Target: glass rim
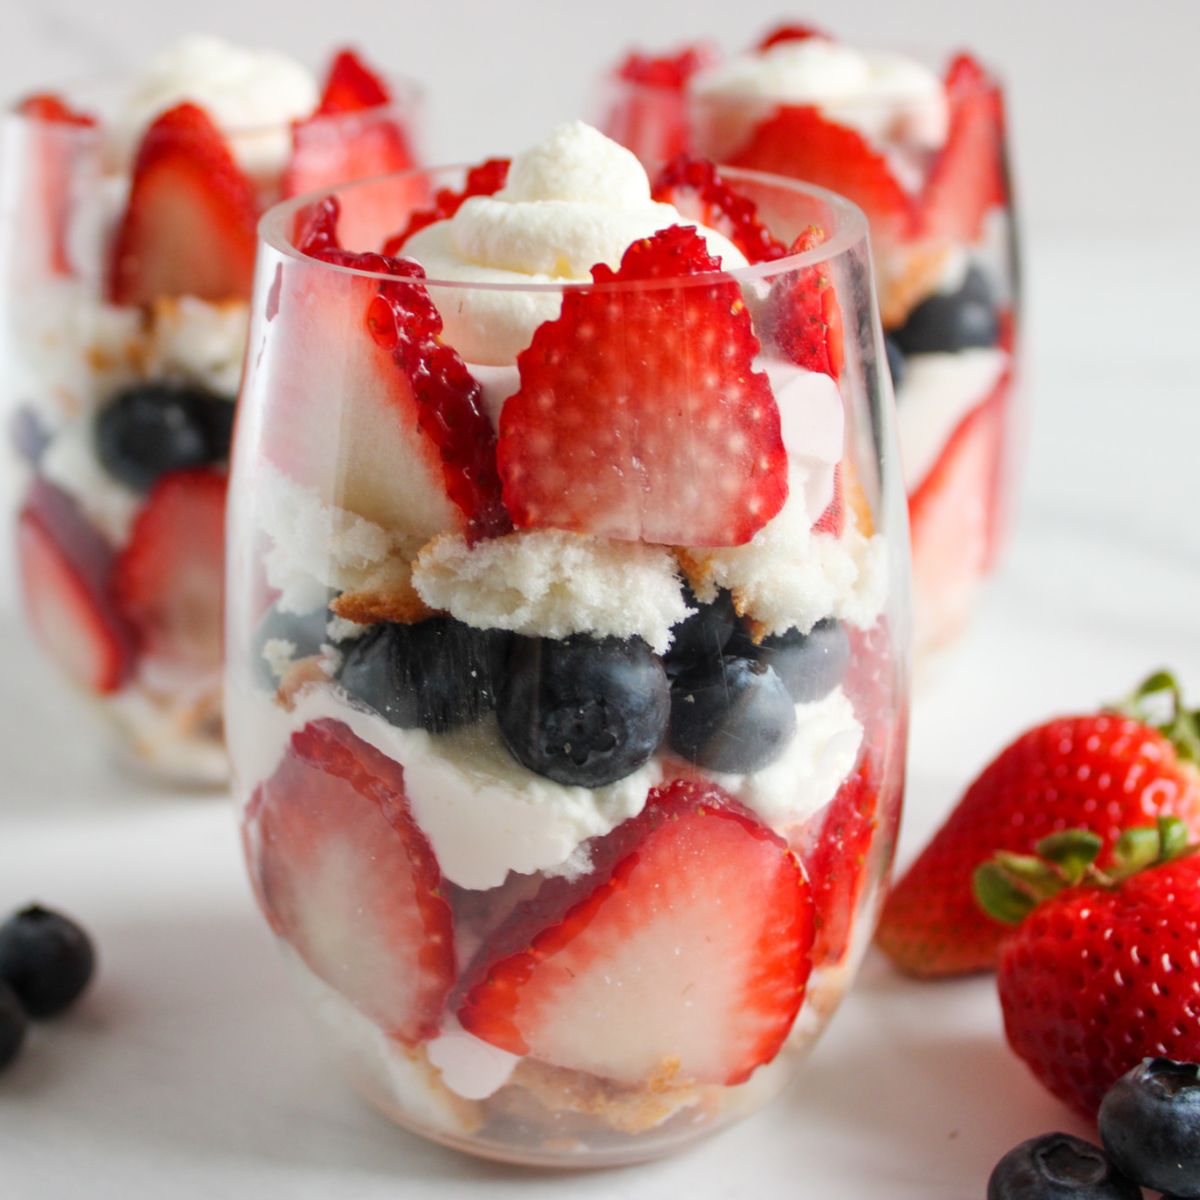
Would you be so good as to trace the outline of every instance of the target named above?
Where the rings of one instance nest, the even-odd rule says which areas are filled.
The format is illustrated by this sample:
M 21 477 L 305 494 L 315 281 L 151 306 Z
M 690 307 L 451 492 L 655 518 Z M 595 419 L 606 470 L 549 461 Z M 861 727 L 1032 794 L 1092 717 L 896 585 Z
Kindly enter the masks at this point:
M 386 102 L 365 108 L 318 115 L 315 110 L 307 115 L 282 120 L 229 125 L 219 122 L 202 101 L 183 97 L 162 107 L 146 120 L 138 136 L 163 114 L 180 105 L 190 103 L 203 109 L 226 139 L 247 138 L 271 134 L 288 133 L 300 123 L 332 127 L 342 123 L 365 118 L 375 119 L 390 114 L 406 116 L 419 109 L 426 102 L 428 93 L 424 85 L 411 76 L 381 72 L 379 76 L 388 88 L 389 98 Z M 70 105 L 89 89 L 96 91 L 123 86 L 133 75 L 110 73 L 78 77 L 57 86 L 30 88 L 9 100 L 0 113 L 5 121 L 52 129 L 60 136 L 75 136 L 83 140 L 102 138 L 106 130 L 112 127 L 111 114 L 91 112 L 81 105 L 81 113 L 94 119 L 92 124 L 68 123 L 20 111 L 19 105 L 33 96 L 46 95 L 60 96 Z
M 468 290 L 495 293 L 552 294 L 585 291 L 641 291 L 688 286 L 711 286 L 717 282 L 756 283 L 831 261 L 868 238 L 868 221 L 862 209 L 845 197 L 819 185 L 765 172 L 718 165 L 718 170 L 730 180 L 742 179 L 810 197 L 828 205 L 837 218 L 834 234 L 809 250 L 767 261 L 707 273 L 640 280 L 594 281 L 590 279 L 534 282 L 426 278 L 417 282 L 436 289 Z M 347 275 L 382 281 L 395 281 L 396 275 L 326 261 L 301 251 L 294 240 L 295 218 L 300 211 L 327 198 L 388 182 L 455 171 L 464 172 L 478 164 L 446 164 L 371 177 L 329 189 L 322 189 L 282 200 L 268 208 L 259 219 L 257 232 L 260 243 L 297 262 Z M 696 227 L 699 222 L 683 220 L 680 227 Z

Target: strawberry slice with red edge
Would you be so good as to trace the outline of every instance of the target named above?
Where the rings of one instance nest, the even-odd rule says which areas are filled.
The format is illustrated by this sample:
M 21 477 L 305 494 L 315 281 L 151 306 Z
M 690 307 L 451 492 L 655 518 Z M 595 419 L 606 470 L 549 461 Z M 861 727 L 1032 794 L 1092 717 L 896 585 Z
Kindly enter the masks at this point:
M 17 528 L 17 567 L 27 620 L 39 644 L 73 681 L 96 694 L 110 694 L 119 690 L 131 675 L 135 657 L 134 633 L 114 603 L 111 585 L 114 556 L 102 536 L 89 524 L 70 497 L 43 479 L 35 480 L 19 513 Z
M 910 235 L 915 219 L 914 201 L 895 178 L 884 156 L 873 149 L 857 130 L 831 122 L 815 106 L 785 105 L 756 126 L 746 143 L 727 159 L 731 165 L 769 172 L 818 184 L 847 197 L 862 208 L 868 217 L 873 235 L 895 241 Z
M 975 243 L 981 236 L 985 215 L 993 208 L 1006 202 L 1008 193 L 1005 148 L 1003 104 L 1000 91 L 983 67 L 968 54 L 960 54 L 950 63 L 944 84 L 950 111 L 948 136 L 930 171 L 919 201 L 919 226 L 923 235 L 945 241 Z
M 952 637 L 966 622 L 981 578 L 991 560 L 1000 516 L 999 497 L 1002 481 L 1006 404 L 1012 371 L 1006 369 L 990 394 L 965 416 L 948 440 L 937 461 L 909 497 L 914 594 L 921 598 L 917 606 L 917 646 L 932 646 Z
M 389 104 L 392 96 L 383 80 L 364 63 L 354 50 L 345 48 L 336 53 L 328 70 L 316 114 L 320 116 L 361 110 Z
M 695 74 L 716 61 L 719 56 L 715 48 L 706 43 L 695 43 L 681 47 L 678 51 L 659 55 L 648 55 L 638 51 L 630 52 L 616 70 L 617 78 L 643 86 L 671 89 L 682 92 Z
M 284 178 L 283 195 L 288 196 L 332 189 L 355 181 L 407 171 L 417 164 L 409 133 L 391 105 L 391 96 L 386 86 L 351 50 L 343 50 L 333 60 L 318 108 L 311 118 L 293 125 L 293 153 Z M 397 214 L 408 211 L 424 198 L 424 184 L 414 176 L 342 192 L 340 232 L 345 245 L 366 249 L 380 245 Z
M 842 962 L 849 948 L 857 909 L 865 887 L 870 863 L 870 852 L 875 839 L 879 796 L 868 766 L 865 762 L 842 785 L 832 802 L 805 829 L 800 854 L 812 891 L 815 921 L 815 934 L 812 955 L 814 965 L 830 965 Z
M 71 108 L 61 97 L 48 93 L 39 93 L 26 98 L 18 104 L 16 111 L 29 122 L 15 135 L 30 138 L 30 166 L 37 200 L 30 200 L 43 230 L 46 258 L 50 270 L 55 274 L 68 275 L 73 273 L 67 242 L 71 197 L 71 178 L 81 155 L 96 145 L 96 140 L 80 131 L 94 129 L 97 123 L 94 117 Z
M 227 477 L 216 471 L 204 468 L 169 472 L 158 480 L 136 518 L 128 542 L 116 561 L 112 583 L 119 609 L 136 632 L 141 651 L 157 661 L 199 670 L 219 668 L 222 662 L 223 628 L 224 529 Z
M 403 229 L 384 242 L 384 254 L 398 255 L 405 243 L 418 231 L 432 224 L 452 217 L 469 197 L 492 195 L 503 187 L 506 181 L 511 161 L 505 157 L 487 160 L 468 170 L 462 189 L 456 191 L 448 188 L 440 189 L 435 195 L 433 204 L 412 213 Z
M 115 238 L 109 289 L 112 302 L 124 305 L 148 304 L 162 297 L 188 295 L 211 301 L 250 296 L 256 243 L 257 204 L 253 187 L 236 163 L 223 136 L 202 108 L 185 102 L 159 116 L 146 131 L 135 159 L 129 199 Z
M 691 131 L 685 97 L 686 86 L 696 73 L 717 61 L 718 53 L 708 44 L 697 43 L 670 54 L 655 56 L 632 52 L 617 68 L 602 124 L 605 134 L 628 148 L 645 164 L 662 164 L 690 151 Z
M 765 341 L 789 360 L 806 369 L 838 378 L 844 363 L 844 327 L 835 287 L 825 263 L 782 273 L 773 283 L 766 302 L 762 324 Z M 811 251 L 825 241 L 824 230 L 811 225 L 799 235 L 786 253 L 795 255 Z
M 779 412 L 767 377 L 752 366 L 759 347 L 738 284 L 724 275 L 694 228 L 672 227 L 631 245 L 616 272 L 601 263 L 591 271 L 596 285 L 659 280 L 664 286 L 635 289 L 576 289 L 566 293 L 559 318 L 542 324 L 518 359 L 520 387 L 501 413 L 498 458 L 505 505 L 518 528 L 551 527 L 618 539 L 691 546 L 742 545 L 780 510 L 787 496 L 787 458 L 781 437 Z M 711 282 L 688 283 L 688 275 L 715 275 Z
M 425 536 L 460 528 L 472 539 L 508 532 L 512 527 L 503 505 L 496 463 L 496 434 L 482 406 L 481 388 L 455 350 L 441 341 L 442 320 L 424 285 L 424 270 L 414 261 L 342 249 L 338 238 L 339 202 L 328 197 L 304 214 L 297 240 L 299 250 L 320 260 L 392 277 L 387 281 L 328 273 L 328 278 L 283 279 L 278 304 L 289 311 L 281 327 L 289 336 L 270 348 L 280 357 L 268 367 L 287 383 L 279 393 L 288 397 L 267 431 L 268 456 L 298 482 L 328 488 L 331 444 L 343 464 L 331 501 L 389 527 Z M 340 405 L 330 405 L 330 396 L 344 397 Z
M 552 878 L 491 937 L 465 975 L 466 993 L 458 1019 L 474 1035 L 510 1052 L 628 1084 L 644 1084 L 672 1063 L 680 1081 L 736 1085 L 775 1057 L 788 1034 L 802 1002 L 809 971 L 813 928 L 811 895 L 801 867 L 784 842 L 713 785 L 678 780 L 653 790 L 642 813 L 590 845 L 594 870 L 578 879 Z
M 773 236 L 757 215 L 757 207 L 752 200 L 736 191 L 720 176 L 712 161 L 680 155 L 667 164 L 658 175 L 653 186 L 653 198 L 659 202 L 673 205 L 682 215 L 725 235 L 753 263 L 777 259 L 787 254 L 787 247 Z
M 828 39 L 828 35 L 816 27 L 808 24 L 792 23 L 787 23 L 775 27 L 762 38 L 755 48 L 760 52 L 768 50 L 777 45 L 789 42 L 795 42 L 813 39 Z
M 246 842 L 256 894 L 274 931 L 292 947 L 310 969 L 392 1037 L 412 1045 L 435 1035 L 456 970 L 451 910 L 441 893 L 441 876 L 433 851 L 408 811 L 402 767 L 360 739 L 340 722 L 322 719 L 294 733 L 276 772 L 256 790 L 246 813 Z

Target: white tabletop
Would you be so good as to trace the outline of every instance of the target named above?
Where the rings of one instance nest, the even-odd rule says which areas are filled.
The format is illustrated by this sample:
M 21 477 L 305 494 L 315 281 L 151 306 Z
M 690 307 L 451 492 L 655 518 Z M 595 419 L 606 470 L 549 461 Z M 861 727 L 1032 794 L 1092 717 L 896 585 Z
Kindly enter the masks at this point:
M 1003 1043 L 992 983 L 986 978 L 936 985 L 905 982 L 876 956 L 791 1091 L 758 1116 L 673 1161 L 579 1176 L 523 1172 L 476 1162 L 402 1134 L 355 1100 L 323 1058 L 243 882 L 231 806 L 220 798 L 158 794 L 109 769 L 10 616 L 0 624 L 0 762 L 0 910 L 36 898 L 77 915 L 95 934 L 102 964 L 95 987 L 74 1013 L 36 1031 L 20 1061 L 0 1081 L 0 1196 L 14 1200 L 109 1199 L 252 1200 L 554 1197 L 655 1198 L 821 1197 L 956 1200 L 981 1195 L 992 1162 L 1016 1140 L 1057 1127 L 1086 1132 L 1034 1083 Z M 1200 339 L 1200 315 L 1191 283 L 1200 273 L 1195 238 L 1104 251 L 1060 240 L 1036 248 L 1031 294 L 1035 426 L 1017 540 L 968 637 L 925 689 L 916 708 L 908 811 L 900 854 L 906 861 L 984 759 L 1033 719 L 1118 696 L 1149 668 L 1169 662 L 1200 692 Z

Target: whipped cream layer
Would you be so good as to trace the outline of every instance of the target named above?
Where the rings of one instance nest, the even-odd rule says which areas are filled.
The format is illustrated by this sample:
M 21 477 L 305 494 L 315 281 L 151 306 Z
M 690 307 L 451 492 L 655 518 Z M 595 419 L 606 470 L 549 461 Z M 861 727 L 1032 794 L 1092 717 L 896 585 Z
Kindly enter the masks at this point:
M 282 170 L 291 148 L 291 122 L 311 115 L 319 100 L 319 89 L 314 76 L 305 66 L 275 51 L 247 49 L 211 36 L 193 34 L 184 36 L 157 55 L 135 81 L 109 123 L 113 151 L 119 163 L 129 162 L 147 126 L 161 113 L 187 100 L 202 106 L 225 134 L 240 165 L 254 177 Z
M 746 141 L 753 128 L 779 104 L 816 106 L 831 121 L 857 130 L 880 147 L 894 141 L 928 149 L 939 147 L 947 136 L 948 108 L 942 83 L 934 72 L 915 59 L 891 52 L 858 49 L 824 37 L 779 42 L 766 50 L 736 56 L 700 72 L 691 83 L 691 95 L 701 102 L 719 102 L 702 107 L 703 152 L 720 162 Z
M 516 288 L 589 281 L 592 267 L 602 262 L 615 269 L 632 243 L 674 225 L 696 226 L 672 206 L 652 201 L 648 177 L 633 153 L 578 120 L 560 127 L 542 142 L 513 160 L 506 186 L 493 195 L 468 198 L 452 219 L 437 222 L 416 233 L 404 246 L 403 253 L 421 263 L 430 279 L 452 282 L 512 285 Z M 562 295 L 555 287 L 545 292 L 434 288 L 430 290 L 445 322 L 445 338 L 469 364 L 510 365 L 530 341 L 537 326 L 558 316 Z M 700 228 L 710 251 L 728 270 L 747 265 L 745 257 L 721 233 Z
M 586 841 L 607 833 L 643 810 L 651 789 L 665 779 L 688 775 L 712 778 L 781 834 L 828 804 L 855 765 L 864 730 L 840 687 L 821 701 L 797 706 L 797 733 L 777 761 L 751 776 L 726 776 L 698 770 L 664 752 L 621 780 L 595 789 L 560 784 L 526 769 L 509 754 L 493 718 L 436 736 L 420 729 L 402 729 L 351 703 L 336 685 L 314 684 L 304 689 L 291 712 L 279 708 L 268 695 L 231 686 L 227 693 L 228 736 L 245 795 L 271 777 L 285 753 L 293 733 L 313 721 L 332 718 L 404 768 L 406 794 L 412 815 L 430 843 L 445 877 L 462 888 L 482 890 L 500 886 L 511 872 L 573 875 L 588 868 Z

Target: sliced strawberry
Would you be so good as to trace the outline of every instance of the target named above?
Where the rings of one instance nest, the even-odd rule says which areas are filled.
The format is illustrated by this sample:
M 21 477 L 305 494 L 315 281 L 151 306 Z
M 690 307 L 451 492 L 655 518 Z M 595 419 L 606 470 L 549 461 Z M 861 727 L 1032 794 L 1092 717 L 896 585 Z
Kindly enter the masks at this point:
M 711 161 L 679 155 L 664 167 L 654 183 L 653 198 L 657 201 L 673 205 L 681 214 L 723 234 L 738 247 L 751 263 L 773 260 L 787 254 L 787 248 L 774 237 L 758 217 L 755 202 L 735 191 L 720 175 Z
M 353 50 L 346 48 L 336 54 L 328 69 L 316 115 L 328 115 L 361 110 L 388 104 L 391 99 L 390 92 L 381 78 L 367 67 Z
M 758 346 L 741 293 L 733 279 L 675 287 L 668 281 L 720 270 L 693 228 L 673 227 L 629 247 L 616 273 L 601 263 L 591 272 L 597 285 L 640 280 L 667 281 L 664 286 L 622 290 L 574 290 L 565 295 L 560 317 L 539 327 L 519 360 L 520 388 L 502 410 L 498 456 L 506 506 L 517 526 L 559 528 L 620 539 L 695 546 L 743 544 L 780 510 L 787 494 L 787 457 L 781 438 L 779 412 L 766 376 L 752 368 Z
M 617 69 L 616 75 L 620 79 L 643 86 L 667 88 L 682 92 L 693 76 L 703 68 L 713 64 L 719 56 L 715 48 L 705 43 L 696 43 L 683 47 L 674 53 L 655 56 L 634 51 L 629 54 Z
M 836 537 L 841 537 L 845 529 L 846 515 L 844 489 L 842 473 L 843 464 L 839 462 L 834 469 L 834 494 L 828 505 L 813 525 L 813 531 L 830 534 Z
M 875 839 L 879 794 L 864 763 L 841 787 L 833 801 L 805 827 L 800 855 L 811 885 L 815 920 L 815 936 L 812 955 L 814 965 L 833 965 L 843 960 L 849 948 L 854 921 L 865 886 L 870 865 L 870 853 Z
M 116 561 L 113 580 L 118 607 L 136 631 L 141 649 L 155 660 L 199 670 L 220 668 L 222 657 L 224 523 L 227 482 L 225 475 L 205 468 L 169 472 L 156 483 L 134 523 L 129 542 Z
M 282 184 L 285 196 L 328 190 L 356 181 L 409 170 L 416 165 L 408 131 L 390 105 L 390 96 L 384 84 L 350 51 L 341 51 L 332 64 L 319 107 L 311 118 L 296 123 L 293 129 L 293 153 Z M 409 211 L 425 197 L 425 186 L 418 178 L 404 178 L 346 191 L 341 198 L 340 234 L 344 245 L 366 249 L 381 245 L 387 230 L 395 226 L 396 214 Z
M 809 40 L 815 38 L 828 38 L 824 32 L 813 26 L 805 24 L 782 24 L 771 31 L 757 44 L 756 49 L 760 52 L 768 50 L 781 43 Z
M 448 219 L 456 213 L 466 199 L 480 195 L 492 195 L 505 185 L 511 160 L 498 158 L 488 160 L 468 170 L 462 190 L 441 189 L 436 193 L 432 205 L 412 213 L 403 229 L 384 242 L 384 253 L 388 255 L 399 255 L 406 241 L 420 230 L 439 221 Z
M 51 123 L 71 125 L 82 127 L 94 127 L 97 123 L 95 117 L 72 108 L 60 97 L 51 93 L 39 93 L 27 97 L 17 105 L 17 112 L 24 116 Z
M 253 187 L 237 165 L 222 135 L 201 107 L 186 102 L 162 114 L 147 128 L 135 161 L 129 199 L 115 238 L 109 293 L 115 304 L 148 304 L 161 297 L 188 295 L 211 301 L 250 296 L 254 266 L 257 212 Z
M 415 262 L 341 250 L 337 238 L 338 203 L 330 197 L 313 209 L 297 243 L 303 252 L 321 260 L 393 276 L 394 283 L 334 272 L 287 272 L 279 280 L 276 335 L 267 339 L 264 361 L 254 367 L 268 372 L 281 403 L 266 416 L 265 455 L 297 482 L 318 490 L 327 501 L 394 530 L 427 537 L 453 528 L 475 536 L 492 535 L 512 528 L 502 505 L 495 459 L 495 433 L 481 405 L 480 388 L 455 350 L 440 341 L 442 320 L 421 282 L 425 274 Z
M 827 120 L 816 106 L 782 106 L 755 128 L 748 141 L 727 160 L 733 165 L 778 174 L 818 184 L 849 198 L 866 212 L 874 236 L 896 241 L 910 234 L 914 220 L 914 202 L 893 175 L 885 157 L 871 148 L 858 131 Z
M 94 117 L 72 109 L 61 97 L 43 92 L 28 97 L 17 106 L 17 112 L 28 121 L 15 129 L 12 137 L 26 139 L 18 154 L 14 140 L 13 162 L 23 157 L 28 163 L 33 191 L 28 204 L 40 231 L 39 249 L 44 246 L 45 261 L 52 272 L 61 275 L 73 274 L 67 243 L 70 214 L 72 179 L 84 154 L 99 145 L 94 136 L 80 132 L 97 126 Z
M 1005 372 L 990 395 L 965 417 L 945 445 L 939 458 L 909 499 L 913 578 L 918 646 L 932 647 L 953 636 L 966 620 L 979 582 L 990 558 L 994 538 L 1009 372 Z
M 69 496 L 41 478 L 33 483 L 17 520 L 17 563 L 26 616 L 38 642 L 75 683 L 102 695 L 118 691 L 130 676 L 134 658 L 134 634 L 115 606 L 111 591 L 112 553 L 102 537 L 85 519 Z
M 643 812 L 593 844 L 593 872 L 578 880 L 551 879 L 494 934 L 465 976 L 469 990 L 458 1016 L 466 1030 L 505 1050 L 624 1083 L 643 1084 L 673 1063 L 681 1080 L 734 1085 L 777 1054 L 800 1008 L 810 967 L 813 904 L 802 870 L 784 842 L 714 786 L 680 780 L 653 790 Z
M 256 893 L 275 932 L 288 942 L 315 974 L 339 992 L 389 1035 L 411 1044 L 435 1035 L 456 970 L 451 910 L 441 894 L 441 876 L 433 851 L 412 818 L 405 798 L 403 768 L 360 739 L 341 723 L 323 719 L 296 732 L 275 774 L 256 790 L 247 813 L 247 843 Z
M 835 288 L 826 265 L 817 265 L 782 274 L 773 283 L 767 299 L 762 324 L 765 341 L 785 357 L 806 369 L 826 374 L 836 379 L 840 374 L 844 359 L 843 322 Z M 804 230 L 788 250 L 789 255 L 809 252 L 825 241 L 824 231 L 814 226 Z
M 984 69 L 967 54 L 956 56 L 948 70 L 944 84 L 951 112 L 947 138 L 929 174 L 919 202 L 919 228 L 924 235 L 949 242 L 975 243 L 981 235 L 984 217 L 990 209 L 1007 201 L 1003 108 L 1000 91 Z
M 643 163 L 653 165 L 669 161 L 690 151 L 691 133 L 685 94 L 686 85 L 696 73 L 717 60 L 717 52 L 706 44 L 697 44 L 685 47 L 673 55 L 653 56 L 632 52 L 617 69 L 608 99 L 608 106 L 601 123 L 606 134 L 634 152 Z

